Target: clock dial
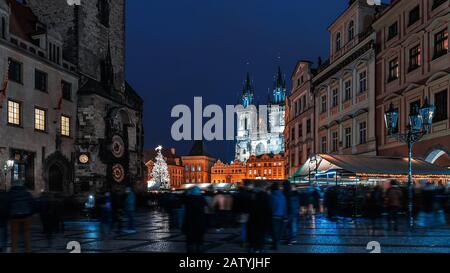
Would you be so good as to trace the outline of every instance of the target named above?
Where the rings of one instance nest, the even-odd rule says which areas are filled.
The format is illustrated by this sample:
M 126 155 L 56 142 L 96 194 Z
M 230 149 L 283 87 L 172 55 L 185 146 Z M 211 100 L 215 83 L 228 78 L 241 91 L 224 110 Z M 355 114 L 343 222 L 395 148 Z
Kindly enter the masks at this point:
M 125 146 L 123 140 L 120 136 L 117 135 L 112 138 L 112 144 L 111 148 L 112 150 L 112 154 L 117 158 L 122 158 L 125 152 Z
M 117 164 L 113 166 L 112 171 L 112 176 L 115 182 L 116 181 L 118 183 L 124 182 L 123 181 L 125 177 L 125 171 L 122 165 L 121 164 Z
M 79 162 L 82 164 L 87 164 L 89 161 L 89 156 L 85 154 L 81 154 L 79 157 Z

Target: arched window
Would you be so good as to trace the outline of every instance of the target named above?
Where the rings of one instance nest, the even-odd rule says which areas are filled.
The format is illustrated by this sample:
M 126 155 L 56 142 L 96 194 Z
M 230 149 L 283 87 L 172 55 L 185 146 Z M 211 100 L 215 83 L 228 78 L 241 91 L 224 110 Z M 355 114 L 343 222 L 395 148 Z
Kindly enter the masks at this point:
M 354 39 L 355 33 L 355 29 L 354 22 L 353 20 L 349 22 L 348 29 L 348 41 L 350 41 Z
M 339 31 L 336 35 L 336 40 L 335 47 L 336 51 L 339 51 L 341 48 L 341 34 Z

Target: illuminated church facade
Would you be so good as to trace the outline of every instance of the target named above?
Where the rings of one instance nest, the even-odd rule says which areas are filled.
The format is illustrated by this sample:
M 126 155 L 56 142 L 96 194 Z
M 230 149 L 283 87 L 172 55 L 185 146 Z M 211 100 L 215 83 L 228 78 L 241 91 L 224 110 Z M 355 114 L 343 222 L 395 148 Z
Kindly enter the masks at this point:
M 285 103 L 286 95 L 286 82 L 282 75 L 280 67 L 275 78 L 273 88 L 269 95 L 267 105 L 258 105 L 255 98 L 254 88 L 248 73 L 240 100 L 241 107 L 237 111 L 237 139 L 235 154 L 235 159 L 245 163 L 251 156 L 258 156 L 266 154 L 279 154 L 284 153 L 284 147 L 285 113 L 286 107 Z

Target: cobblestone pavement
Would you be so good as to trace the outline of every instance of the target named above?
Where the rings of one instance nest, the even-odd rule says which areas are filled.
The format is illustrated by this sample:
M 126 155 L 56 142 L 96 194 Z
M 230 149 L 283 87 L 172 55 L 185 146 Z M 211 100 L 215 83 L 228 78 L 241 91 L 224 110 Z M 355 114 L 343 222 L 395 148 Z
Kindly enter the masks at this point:
M 290 246 L 282 244 L 277 252 L 281 253 L 368 253 L 367 244 L 373 241 L 380 242 L 382 253 L 450 253 L 450 226 L 430 229 L 418 229 L 413 232 L 409 232 L 403 227 L 397 232 L 389 232 L 382 230 L 371 232 L 363 220 L 352 221 L 351 219 L 344 219 L 337 222 L 332 222 L 322 217 L 302 221 L 300 227 L 296 245 Z M 100 226 L 97 222 L 81 221 L 65 222 L 66 228 L 64 234 L 56 235 L 53 241 L 53 246 L 49 246 L 47 241 L 40 231 L 39 220 L 35 219 L 32 231 L 32 245 L 34 253 L 69 253 L 65 246 L 71 241 L 76 241 L 80 243 L 82 253 L 142 253 L 169 252 L 183 253 L 185 249 L 184 237 L 179 230 L 170 229 L 168 215 L 158 212 L 141 212 L 136 214 L 136 222 L 137 232 L 132 234 L 115 234 L 106 239 L 101 234 Z M 241 248 L 239 244 L 239 228 L 230 228 L 222 231 L 209 230 L 206 236 L 205 250 L 209 253 L 246 253 L 245 249 Z

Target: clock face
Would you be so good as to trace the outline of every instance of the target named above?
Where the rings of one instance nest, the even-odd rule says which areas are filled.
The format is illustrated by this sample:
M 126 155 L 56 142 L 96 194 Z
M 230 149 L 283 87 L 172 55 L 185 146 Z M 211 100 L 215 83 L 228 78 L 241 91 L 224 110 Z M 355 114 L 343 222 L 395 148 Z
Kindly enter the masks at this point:
M 79 157 L 79 162 L 82 164 L 87 164 L 89 161 L 89 156 L 85 154 L 81 154 Z
M 122 165 L 121 164 L 117 164 L 113 166 L 112 171 L 112 176 L 115 182 L 119 183 L 123 182 L 123 181 L 125 177 L 125 171 Z
M 117 135 L 112 138 L 112 154 L 117 158 L 122 158 L 124 154 L 125 150 L 125 146 L 123 140 L 120 136 Z

